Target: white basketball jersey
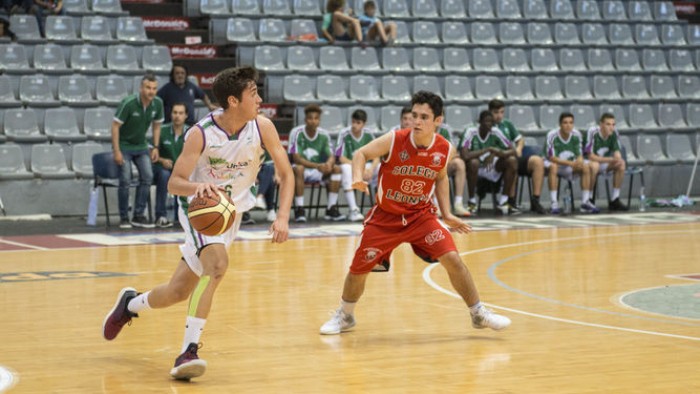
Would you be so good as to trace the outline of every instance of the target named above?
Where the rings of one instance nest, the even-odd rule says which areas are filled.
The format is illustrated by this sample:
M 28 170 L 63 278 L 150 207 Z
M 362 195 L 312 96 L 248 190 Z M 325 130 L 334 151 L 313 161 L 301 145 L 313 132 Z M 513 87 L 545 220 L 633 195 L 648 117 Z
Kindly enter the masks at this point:
M 215 184 L 227 191 L 230 195 L 236 206 L 237 211 L 246 211 L 252 208 L 255 202 L 254 187 L 259 170 L 264 159 L 264 151 L 257 120 L 250 121 L 238 132 L 230 137 L 214 120 L 214 116 L 222 113 L 223 109 L 218 109 L 209 114 L 188 131 L 185 140 L 193 133 L 203 132 L 204 146 L 200 157 L 190 178 L 192 182 Z

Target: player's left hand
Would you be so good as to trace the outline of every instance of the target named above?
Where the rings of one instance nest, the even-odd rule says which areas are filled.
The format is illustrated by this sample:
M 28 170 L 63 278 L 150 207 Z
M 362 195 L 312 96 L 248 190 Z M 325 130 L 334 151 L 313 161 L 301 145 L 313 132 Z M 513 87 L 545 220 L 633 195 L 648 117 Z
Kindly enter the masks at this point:
M 451 213 L 447 213 L 443 212 L 442 220 L 450 229 L 455 231 L 459 233 L 466 234 L 470 233 L 472 231 L 472 227 L 467 223 L 455 216 Z
M 288 240 L 289 233 L 288 222 L 284 221 L 285 220 L 276 219 L 270 227 L 269 232 L 272 236 L 272 243 L 282 243 Z

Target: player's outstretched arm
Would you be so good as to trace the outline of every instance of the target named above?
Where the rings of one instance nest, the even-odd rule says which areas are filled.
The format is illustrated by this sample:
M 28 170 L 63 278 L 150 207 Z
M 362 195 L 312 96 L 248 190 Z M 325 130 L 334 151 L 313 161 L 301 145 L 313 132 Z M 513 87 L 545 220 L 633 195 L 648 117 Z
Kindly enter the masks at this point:
M 287 240 L 289 231 L 288 224 L 294 188 L 294 175 L 288 157 L 286 150 L 281 145 L 277 131 L 273 123 L 268 119 L 259 115 L 257 119 L 260 129 L 263 143 L 270 155 L 274 163 L 276 173 L 280 180 L 279 207 L 276 219 L 271 226 L 270 230 L 272 234 L 272 242 L 280 243 Z
M 168 191 L 172 194 L 182 196 L 196 195 L 200 197 L 206 194 L 212 196 L 216 194 L 217 186 L 213 184 L 203 183 L 195 183 L 188 181 L 201 154 L 204 141 L 201 129 L 195 128 L 188 133 L 185 141 L 182 152 L 175 164 L 168 185 Z
M 366 162 L 372 160 L 388 155 L 390 151 L 393 142 L 394 134 L 390 132 L 380 137 L 373 140 L 366 145 L 357 150 L 353 155 L 352 164 L 352 171 L 353 175 L 352 182 L 352 187 L 366 193 L 368 192 L 368 184 L 363 179 Z

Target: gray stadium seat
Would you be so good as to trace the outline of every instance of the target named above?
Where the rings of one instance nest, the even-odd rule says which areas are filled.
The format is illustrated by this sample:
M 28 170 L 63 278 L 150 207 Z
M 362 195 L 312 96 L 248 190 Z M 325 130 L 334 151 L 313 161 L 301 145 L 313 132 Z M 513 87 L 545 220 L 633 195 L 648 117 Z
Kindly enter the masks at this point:
M 379 90 L 377 86 L 377 82 L 374 77 L 365 75 L 352 75 L 349 80 L 349 85 L 350 99 L 352 100 L 366 102 L 377 102 L 381 101 L 379 94 Z
M 626 161 L 628 166 L 639 166 L 644 164 L 644 161 L 639 158 L 635 152 L 629 135 L 620 135 L 619 140 L 620 144 L 625 151 L 627 156 Z
M 24 45 L 12 44 L 2 44 L 0 47 L 0 71 L 13 72 L 25 72 L 29 70 L 29 63 Z
M 44 127 L 44 131 L 46 135 L 51 141 L 58 142 L 81 142 L 86 140 L 88 137 L 80 133 L 77 120 L 76 115 L 73 109 L 69 107 L 50 108 L 45 112 Z
M 115 116 L 115 109 L 106 107 L 97 107 L 95 108 L 87 108 L 84 114 L 83 129 L 84 133 L 90 140 L 103 141 L 111 141 L 111 128 L 114 116 Z
M 650 78 L 650 93 L 652 98 L 659 99 L 670 99 L 677 98 L 678 96 L 675 88 L 675 84 L 672 76 L 668 75 L 652 75 Z
M 470 0 L 468 3 L 468 17 L 476 19 L 483 19 L 494 18 L 495 14 L 490 0 Z
M 106 76 L 98 76 L 96 82 L 96 98 L 101 104 L 108 105 L 114 105 L 119 104 L 122 99 L 128 95 L 127 84 L 123 77 L 119 75 L 108 75 Z
M 412 92 L 414 93 L 423 90 L 432 92 L 437 94 L 442 97 L 444 97 L 440 84 L 436 76 L 426 75 L 419 75 L 414 77 L 413 82 L 413 87 Z
M 258 0 L 232 0 L 231 8 L 233 14 L 240 15 L 256 15 L 256 16 L 260 14 L 260 8 Z M 295 0 L 295 4 L 299 1 L 306 3 L 309 1 L 301 0 Z M 310 2 L 314 2 L 313 0 Z M 296 11 L 296 4 L 295 9 Z
M 40 132 L 38 119 L 34 110 L 30 108 L 25 109 L 17 108 L 5 110 L 4 121 L 4 131 L 9 141 L 16 142 L 21 142 L 32 143 L 43 142 L 47 140 L 46 136 Z
M 568 99 L 581 100 L 586 100 L 592 97 L 590 84 L 588 81 L 588 77 L 580 75 L 567 75 L 564 79 L 564 94 Z
M 106 65 L 109 70 L 124 73 L 143 73 L 139 66 L 135 49 L 132 45 L 119 44 L 117 45 L 112 45 L 108 47 L 106 57 Z
M 260 70 L 269 71 L 282 71 L 286 69 L 285 65 L 284 65 L 280 47 L 268 45 L 264 45 L 260 46 L 256 46 L 254 54 L 254 67 Z
M 503 93 L 500 81 L 498 77 L 485 75 L 478 75 L 475 80 L 475 96 L 477 99 L 488 100 L 495 98 L 503 98 Z
M 168 47 L 163 45 L 149 45 L 142 48 L 142 61 L 143 69 L 154 72 L 170 72 L 173 64 Z
M 380 129 L 385 132 L 392 128 L 394 126 L 400 123 L 401 112 L 402 108 L 401 106 L 393 105 L 386 105 L 381 108 L 380 117 Z
M 670 159 L 664 154 L 659 136 L 658 135 L 642 134 L 637 135 L 637 152 L 640 159 L 648 163 L 659 164 L 672 164 L 674 161 Z
M 77 177 L 85 179 L 91 179 L 93 175 L 92 156 L 103 151 L 102 145 L 94 142 L 84 142 L 73 145 L 71 159 L 71 168 Z
M 286 0 L 262 0 L 262 8 L 263 14 L 267 15 L 280 16 L 286 16 L 291 15 L 290 2 Z
M 570 0 L 550 0 L 550 17 L 553 19 L 565 19 L 567 20 L 575 18 L 574 11 L 572 6 Z
M 75 177 L 75 173 L 67 169 L 66 158 L 61 144 L 37 144 L 32 146 L 31 153 L 31 171 L 38 177 L 42 179 L 69 179 Z
M 307 46 L 292 46 L 287 49 L 287 69 L 294 71 L 310 71 L 317 70 L 318 68 L 314 54 L 313 49 Z
M 685 129 L 688 125 L 684 118 L 682 109 L 680 104 L 670 103 L 661 103 L 658 108 L 658 117 L 657 117 L 659 125 L 663 128 L 670 129 Z
M 415 21 L 412 25 L 412 42 L 419 44 L 436 44 L 440 43 L 440 39 L 439 39 L 436 26 L 434 22 L 430 21 Z
M 402 18 L 410 16 L 409 9 L 407 4 L 407 0 L 383 0 L 383 15 L 388 18 Z
M 504 22 L 499 24 L 499 42 L 502 44 L 525 44 L 525 34 L 523 30 L 523 24 L 516 22 Z
M 584 60 L 583 55 L 581 50 L 577 48 L 565 48 L 560 49 L 560 54 L 559 65 L 561 70 L 568 71 L 583 71 L 587 69 Z
M 199 9 L 202 14 L 209 15 L 224 15 L 230 13 L 229 6 L 229 1 L 225 0 L 199 0 L 200 5 Z
M 351 50 L 351 68 L 354 70 L 361 70 L 364 72 L 380 71 L 381 69 L 375 48 L 371 47 L 362 48 L 360 47 L 353 47 Z
M 666 145 L 669 158 L 678 162 L 687 164 L 694 163 L 696 157 L 693 151 L 693 143 L 687 134 L 668 134 L 666 137 Z
M 304 75 L 287 75 L 284 77 L 283 88 L 283 96 L 285 101 L 296 102 L 306 102 L 315 100 L 314 92 L 315 90 L 315 81 L 316 80 Z
M 685 98 L 700 98 L 700 77 L 693 75 L 679 75 L 678 78 L 678 92 L 680 97 Z
M 325 46 L 320 48 L 319 59 L 319 65 L 321 70 L 334 71 L 348 71 L 349 69 L 345 51 L 342 47 L 336 46 Z
M 0 180 L 11 180 L 32 179 L 34 175 L 26 169 L 24 155 L 20 145 L 12 144 L 0 144 Z
M 566 44 L 570 45 L 577 44 L 581 43 L 578 33 L 578 28 L 577 30 L 576 24 L 567 22 L 557 22 L 554 26 L 554 39 L 557 44 Z
M 121 4 L 121 0 L 91 0 L 92 5 L 91 8 L 93 12 L 102 14 L 115 15 L 119 15 L 124 13 Z
M 639 45 L 659 45 L 660 41 L 658 31 L 655 25 L 649 24 L 638 24 L 635 28 L 635 42 Z
M 119 17 L 117 21 L 116 38 L 121 41 L 136 43 L 152 41 L 148 39 L 143 23 L 143 20 L 139 17 Z
M 17 101 L 17 96 L 15 91 L 13 88 L 11 80 L 8 75 L 0 75 L 0 108 L 10 108 L 17 107 L 21 106 L 21 102 Z
M 34 68 L 40 72 L 55 73 L 67 72 L 68 70 L 62 47 L 54 44 L 42 44 L 34 47 L 33 62 Z
M 319 32 L 315 23 L 314 20 L 308 19 L 293 19 L 290 24 L 290 39 L 294 39 L 298 40 L 303 37 L 319 37 Z
M 601 16 L 597 0 L 576 0 L 576 13 L 577 19 L 582 20 L 600 20 Z
M 525 19 L 536 19 L 534 20 L 548 19 L 549 17 L 545 3 L 543 0 L 523 0 L 523 15 Z
M 84 73 L 89 73 L 93 72 L 98 73 L 102 73 L 107 71 L 104 64 L 100 50 L 97 46 L 89 44 L 82 45 L 75 45 L 71 47 L 70 67 L 75 71 L 79 70 Z
M 80 41 L 77 36 L 73 17 L 65 15 L 50 15 L 46 18 L 45 25 L 45 35 L 48 40 L 58 42 L 72 42 L 76 43 Z
M 93 13 L 88 5 L 88 0 L 63 0 L 63 6 L 66 11 L 68 15 L 85 15 Z
M 334 106 L 326 105 L 321 106 L 322 112 L 320 126 L 322 128 L 329 131 L 329 133 L 338 134 L 340 130 L 346 126 L 341 108 Z
M 468 43 L 469 39 L 463 22 L 451 22 L 447 21 L 442 23 L 442 42 L 446 44 L 450 44 L 459 45 Z
M 664 71 L 668 70 L 668 68 L 663 50 L 659 49 L 645 48 L 642 52 L 642 65 L 644 70 L 651 71 Z
M 394 72 L 407 71 L 412 69 L 409 63 L 406 48 L 402 47 L 386 47 L 382 49 L 382 66 L 385 71 L 392 71 Z
M 474 124 L 474 121 L 472 111 L 469 107 L 465 106 L 457 105 L 449 105 L 445 107 L 445 122 L 451 125 L 457 130 L 463 130 L 470 126 Z M 461 147 L 457 147 L 458 149 Z
M 31 15 L 18 14 L 10 15 L 10 24 L 12 32 L 14 33 L 19 41 L 27 43 L 34 42 L 41 42 L 42 40 L 36 18 Z
M 502 61 L 504 70 L 513 72 L 518 71 L 529 71 L 530 68 L 525 50 L 521 48 L 505 48 L 502 52 Z
M 648 90 L 646 85 L 646 81 L 644 77 L 640 75 L 622 75 L 622 93 L 624 98 L 631 99 L 635 99 L 635 100 L 648 98 L 649 96 Z
M 700 103 L 687 103 L 686 109 L 687 123 L 692 127 L 696 128 L 700 127 Z
M 520 19 L 522 16 L 518 2 L 518 0 L 498 0 L 496 3 L 496 17 L 499 19 Z
M 501 68 L 497 53 L 495 49 L 491 48 L 475 48 L 472 53 L 473 66 L 475 70 L 480 71 L 489 71 L 500 70 Z
M 564 111 L 563 107 L 558 105 L 544 105 L 540 107 L 540 111 L 539 115 L 540 127 L 545 130 L 548 131 L 559 127 L 559 118 L 560 114 Z
M 554 71 L 559 69 L 555 56 L 554 51 L 550 48 L 532 48 L 530 51 L 532 69 L 536 71 Z
M 440 57 L 438 53 L 436 48 L 432 47 L 418 47 L 413 49 L 413 69 L 417 71 L 432 72 L 442 71 L 442 67 L 440 64 Z
M 46 75 L 38 74 L 33 75 L 22 76 L 20 80 L 19 93 L 20 100 L 24 103 L 28 105 L 41 107 L 42 106 L 58 106 L 59 102 L 55 98 L 49 79 Z
M 654 20 L 661 21 L 673 21 L 677 20 L 677 17 L 674 5 L 672 1 L 654 1 L 653 8 Z
M 103 42 L 108 43 L 113 41 L 109 19 L 103 16 L 94 15 L 92 16 L 86 16 L 82 18 L 81 27 L 81 38 L 85 41 Z
M 648 21 L 652 20 L 652 14 L 651 9 L 647 1 L 629 1 L 628 6 L 628 19 L 636 21 Z
M 490 44 L 496 44 L 497 40 L 496 35 L 493 24 L 489 22 L 474 22 L 471 24 L 470 37 L 471 43 L 483 45 Z
M 625 9 L 624 2 L 619 0 L 607 0 L 603 1 L 602 8 L 602 17 L 606 20 L 623 21 L 627 20 L 627 15 Z
M 548 45 L 554 43 L 551 30 L 548 24 L 532 22 L 528 23 L 527 34 L 527 40 L 529 44 L 536 45 Z
M 577 129 L 584 131 L 598 123 L 595 115 L 594 110 L 591 106 L 585 105 L 572 105 L 570 109 L 571 112 L 574 116 L 574 123 Z
M 582 32 L 582 43 L 590 45 L 604 45 L 608 43 L 608 42 L 603 24 L 590 22 L 591 23 L 585 23 L 581 26 Z
M 625 130 L 629 129 L 629 126 L 625 112 L 622 105 L 616 104 L 601 104 L 598 113 L 599 117 L 604 113 L 609 113 L 615 116 L 616 125 L 616 129 L 621 130 Z
M 445 77 L 445 96 L 446 100 L 455 101 L 465 101 L 474 99 L 474 93 L 473 95 L 471 84 L 468 77 L 459 75 L 449 75 Z
M 281 19 L 271 18 L 266 18 L 259 21 L 259 31 L 258 36 L 260 41 L 269 42 L 285 42 L 287 39 L 287 34 L 285 24 Z M 247 23 L 253 23 L 249 20 L 244 18 L 235 18 L 233 25 L 229 21 L 229 28 L 234 27 L 235 31 L 247 31 Z M 238 38 L 239 36 L 233 31 L 229 30 L 227 32 L 227 39 L 232 42 L 239 41 L 255 41 L 253 33 L 243 35 L 243 39 Z
M 317 77 L 316 86 L 317 98 L 322 101 L 336 103 L 347 102 L 349 101 L 345 79 L 338 75 L 321 75 Z
M 559 80 L 556 76 L 540 75 L 535 78 L 535 94 L 538 99 L 543 100 L 558 100 L 563 99 L 562 91 Z
M 466 10 L 464 5 L 464 1 L 460 0 L 440 0 L 440 15 L 444 18 L 449 19 L 453 18 L 458 19 L 466 18 Z
M 58 87 L 58 98 L 62 103 L 63 105 L 78 106 L 90 106 L 98 104 L 93 98 L 90 85 L 87 78 L 82 75 L 74 74 L 76 75 L 64 75 L 59 78 Z
M 665 24 L 661 26 L 661 42 L 665 45 L 686 45 L 687 41 L 684 32 L 684 28 L 682 25 L 670 24 Z
M 397 44 L 404 44 L 411 43 L 411 39 L 409 33 L 408 27 L 406 21 L 398 20 L 393 22 L 397 25 L 396 26 L 397 34 L 395 42 Z
M 443 66 L 446 71 L 462 72 L 467 71 L 472 69 L 469 59 L 469 56 L 466 49 L 462 47 L 452 47 L 448 48 L 445 48 L 443 52 Z
M 529 106 L 516 105 L 508 106 L 508 119 L 515 124 L 520 131 L 525 132 L 532 132 L 537 131 L 539 127 L 536 121 L 534 112 L 533 107 Z
M 686 49 L 674 49 L 669 50 L 669 65 L 671 70 L 678 71 L 694 71 L 696 68 L 693 63 L 692 52 Z
M 389 75 L 382 76 L 381 96 L 386 100 L 399 103 L 405 103 L 409 101 L 411 97 L 409 86 L 406 77 L 402 75 L 397 76 Z
M 634 103 L 629 105 L 629 123 L 632 128 L 637 129 L 644 129 L 657 128 L 658 125 L 654 117 L 654 112 L 651 105 L 647 104 L 638 104 Z
M 641 66 L 637 50 L 633 48 L 619 48 L 615 50 L 615 66 L 618 71 L 636 71 L 641 70 Z
M 588 50 L 588 60 L 587 64 L 589 70 L 596 71 L 608 71 L 614 69 L 612 60 L 611 55 L 609 50 L 602 48 L 592 48 Z
M 528 100 L 533 100 L 534 97 L 531 84 L 529 78 L 525 76 L 508 76 L 506 78 L 505 93 L 506 97 L 509 101 L 513 100 L 517 101 Z
M 254 42 L 256 39 L 253 24 L 251 20 L 247 18 L 230 18 L 227 20 L 226 31 L 226 41 L 231 42 Z M 283 40 L 274 40 L 270 38 L 273 36 L 271 27 L 268 25 L 271 20 L 267 19 L 260 20 L 260 32 L 265 32 L 265 36 L 260 37 L 260 41 L 281 41 L 286 39 L 286 33 L 283 34 Z M 284 32 L 284 26 L 282 26 L 282 31 Z
M 635 43 L 630 25 L 621 23 L 611 23 L 609 26 L 609 42 L 614 45 L 634 45 Z
M 616 76 L 606 75 L 595 75 L 593 78 L 593 93 L 596 99 L 613 100 L 617 100 L 621 98 L 620 91 L 618 85 Z

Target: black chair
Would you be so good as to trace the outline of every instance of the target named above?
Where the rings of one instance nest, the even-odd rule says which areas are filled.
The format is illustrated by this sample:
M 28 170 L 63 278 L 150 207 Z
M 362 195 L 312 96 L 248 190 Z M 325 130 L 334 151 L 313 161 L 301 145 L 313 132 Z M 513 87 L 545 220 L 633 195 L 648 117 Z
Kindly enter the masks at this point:
M 631 166 L 627 165 L 625 171 L 625 175 L 629 175 L 630 177 L 627 205 L 628 207 L 630 206 L 635 175 L 639 173 L 642 189 L 645 185 L 644 176 L 644 167 Z M 609 204 L 611 197 L 609 180 L 612 176 L 611 173 L 598 172 L 598 177 L 604 177 L 607 198 Z M 626 164 L 627 164 L 627 154 L 625 146 L 621 146 L 621 155 Z M 597 192 L 598 183 L 596 178 L 594 185 L 592 196 L 594 204 Z
M 119 169 L 117 165 L 114 161 L 114 157 L 112 152 L 103 152 L 92 155 L 92 159 L 94 179 L 94 188 L 100 187 L 102 191 L 106 217 L 106 226 L 110 227 L 110 216 L 107 195 L 107 188 L 118 188 L 119 184 Z M 148 208 L 148 217 L 152 222 L 152 214 L 150 194 L 150 188 L 147 202 Z M 138 179 L 133 179 L 129 187 L 138 187 Z

